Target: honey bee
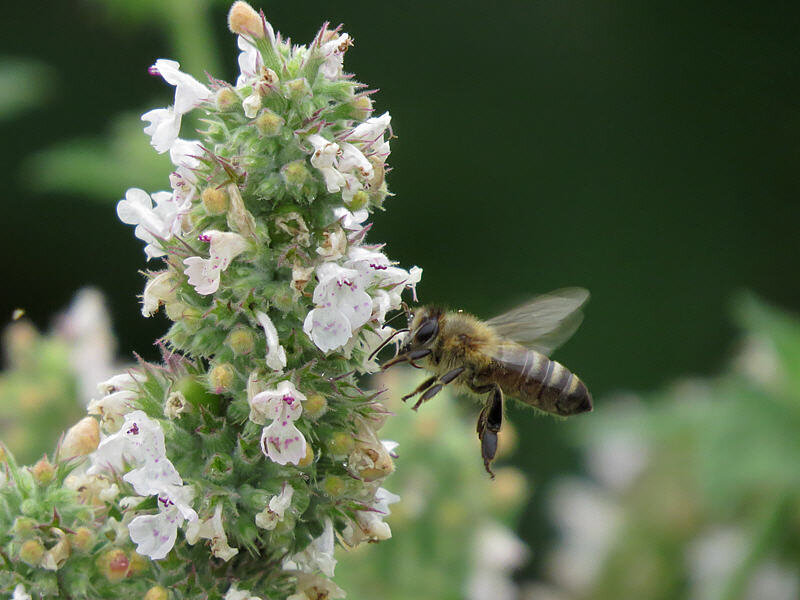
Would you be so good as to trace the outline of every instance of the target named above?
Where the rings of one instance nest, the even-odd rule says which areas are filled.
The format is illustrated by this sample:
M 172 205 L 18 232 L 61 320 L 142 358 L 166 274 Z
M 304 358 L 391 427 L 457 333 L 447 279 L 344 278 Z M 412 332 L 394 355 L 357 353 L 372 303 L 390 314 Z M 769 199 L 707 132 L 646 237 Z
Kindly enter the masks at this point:
M 398 363 L 406 362 L 417 368 L 423 368 L 433 374 L 412 392 L 403 397 L 403 402 L 420 394 L 413 408 L 417 409 L 449 384 L 486 398 L 476 424 L 485 468 L 492 477 L 491 463 L 497 451 L 497 435 L 502 426 L 504 394 L 545 412 L 561 416 L 574 415 L 592 410 L 592 398 L 585 384 L 573 373 L 559 363 L 547 357 L 576 331 L 583 318 L 581 309 L 590 296 L 583 288 L 564 288 L 540 296 L 506 313 L 484 322 L 469 314 L 427 306 L 418 307 L 409 317 L 409 328 L 401 331 L 409 334 L 396 356 L 380 366 L 384 370 Z

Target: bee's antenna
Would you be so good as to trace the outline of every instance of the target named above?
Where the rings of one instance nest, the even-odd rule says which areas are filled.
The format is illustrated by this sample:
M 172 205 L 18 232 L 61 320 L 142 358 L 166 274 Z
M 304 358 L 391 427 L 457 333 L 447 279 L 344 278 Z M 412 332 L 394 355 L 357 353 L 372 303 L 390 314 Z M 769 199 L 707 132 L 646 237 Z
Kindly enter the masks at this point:
M 374 356 L 390 341 L 397 335 L 404 332 L 408 332 L 410 330 L 407 328 L 403 329 L 397 330 L 393 333 L 385 340 L 372 352 L 368 358 L 368 361 L 373 359 Z
M 408 314 L 406 313 L 401 312 L 399 313 L 398 313 L 389 319 L 384 322 L 384 326 L 387 325 L 396 319 L 404 314 Z

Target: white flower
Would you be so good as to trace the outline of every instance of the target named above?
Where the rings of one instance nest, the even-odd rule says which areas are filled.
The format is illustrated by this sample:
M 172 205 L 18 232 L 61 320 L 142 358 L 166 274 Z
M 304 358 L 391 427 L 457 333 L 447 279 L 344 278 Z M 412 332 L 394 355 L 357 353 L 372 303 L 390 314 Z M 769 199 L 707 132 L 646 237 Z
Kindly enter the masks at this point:
M 184 516 L 175 508 L 173 507 L 153 515 L 139 515 L 129 523 L 128 528 L 130 538 L 136 545 L 136 552 L 155 560 L 163 559 L 173 547 L 176 540 L 178 527 L 184 520 Z
M 383 141 L 383 135 L 390 124 L 391 118 L 390 114 L 387 112 L 380 116 L 370 118 L 353 129 L 346 137 L 348 141 L 353 142 L 357 141 L 365 144 L 365 146 L 381 154 L 388 154 L 389 150 L 389 143 Z
M 363 229 L 362 223 L 368 218 L 369 214 L 367 210 L 363 209 L 352 212 L 343 207 L 338 207 L 333 209 L 334 216 L 341 224 L 344 229 L 355 231 Z
M 331 80 L 337 79 L 342 75 L 343 57 L 348 47 L 352 45 L 352 41 L 350 37 L 346 32 L 327 42 L 320 47 L 320 52 L 322 56 L 326 57 L 318 72 L 324 77 Z
M 248 85 L 250 81 L 258 76 L 262 62 L 260 53 L 256 47 L 245 37 L 239 35 L 237 38 L 237 45 L 241 51 L 238 57 L 238 63 L 240 74 L 237 79 L 236 85 L 237 89 Z
M 243 590 L 238 590 L 237 586 L 234 582 L 231 586 L 226 594 L 222 600 L 261 600 L 261 598 L 257 596 L 251 595 L 249 591 Z
M 174 291 L 177 286 L 170 271 L 166 270 L 157 274 L 148 280 L 143 291 L 142 302 L 142 316 L 149 317 L 156 313 L 161 304 L 174 296 Z
M 369 510 L 356 512 L 356 518 L 357 530 L 349 524 L 342 535 L 349 544 L 356 545 L 365 540 L 376 541 L 381 541 L 391 538 L 391 531 L 390 526 L 382 520 L 390 514 L 389 505 L 399 501 L 400 497 L 380 487 L 376 492 Z
M 267 507 L 261 512 L 256 515 L 255 522 L 258 527 L 268 530 L 272 530 L 276 527 L 277 523 L 283 519 L 285 512 L 290 506 L 294 491 L 292 487 L 286 482 L 284 482 L 281 493 L 271 498 Z
M 339 600 L 346 597 L 345 592 L 329 579 L 316 574 L 299 573 L 297 577 L 297 592 L 289 596 L 286 600 Z
M 189 410 L 188 404 L 184 395 L 179 391 L 172 391 L 169 395 L 165 403 L 164 410 L 165 416 L 170 419 L 175 419 L 179 415 Z
M 317 307 L 308 313 L 303 326 L 304 331 L 322 351 L 329 351 L 341 347 L 348 341 L 355 331 L 369 320 L 372 313 L 372 299 L 365 291 L 362 278 L 357 270 L 342 267 L 333 263 L 324 263 L 316 269 L 319 282 L 314 292 L 313 299 Z
M 345 172 L 355 169 L 365 178 L 371 178 L 374 168 L 370 162 L 358 148 L 352 144 L 343 141 L 340 145 L 340 155 L 337 163 L 337 167 L 340 171 Z
M 94 399 L 89 403 L 87 411 L 90 414 L 100 415 L 102 428 L 106 431 L 114 432 L 119 429 L 123 421 L 123 417 L 132 410 L 138 397 L 140 389 L 140 384 L 147 379 L 144 375 L 131 370 L 127 372 L 116 375 L 97 385 L 97 389 L 104 396 L 98 400 Z
M 268 419 L 272 419 L 272 423 L 263 429 L 261 439 L 261 447 L 265 455 L 278 464 L 284 465 L 288 463 L 297 464 L 306 456 L 306 441 L 303 435 L 294 425 L 294 421 L 298 419 L 302 412 L 302 403 L 306 398 L 290 381 L 283 381 L 273 390 L 268 390 L 257 394 L 250 399 L 250 420 L 258 424 L 264 424 Z
M 179 233 L 181 225 L 181 218 L 186 210 L 186 206 L 178 206 L 172 193 L 166 192 L 156 192 L 151 196 L 139 188 L 131 188 L 126 193 L 126 197 L 117 204 L 117 215 L 124 224 L 136 225 L 135 232 L 136 237 L 146 242 L 145 252 L 149 259 L 167 254 L 161 246 L 162 241 L 170 239 L 174 233 Z
M 306 400 L 306 396 L 297 389 L 291 381 L 281 381 L 274 390 L 267 390 L 256 394 L 249 400 L 250 406 L 249 419 L 255 423 L 261 425 L 265 424 L 269 420 L 277 420 L 283 415 L 291 421 L 298 419 L 302 413 L 302 402 Z
M 276 371 L 282 371 L 286 366 L 286 356 L 285 349 L 281 346 L 276 328 L 267 314 L 257 311 L 256 316 L 265 333 L 267 345 L 266 365 Z
M 158 422 L 149 418 L 141 409 L 126 414 L 120 430 L 101 441 L 97 449 L 90 457 L 92 465 L 87 472 L 90 476 L 104 471 L 121 472 L 127 463 L 136 466 L 122 478 L 132 485 L 137 494 L 144 496 L 157 495 L 160 503 L 166 506 L 175 506 L 186 519 L 194 520 L 198 517 L 190 505 L 193 495 L 191 487 L 184 486 L 180 475 L 166 456 L 163 430 Z
M 158 59 L 150 69 L 151 74 L 160 74 L 167 83 L 176 87 L 174 105 L 175 111 L 182 115 L 188 112 L 204 101 L 211 97 L 211 93 L 208 88 L 189 75 L 180 71 L 178 62 L 166 59 Z
M 13 593 L 12 600 L 32 600 L 31 595 L 27 593 L 25 586 L 22 584 L 18 584 L 15 588 Z
M 238 549 L 229 546 L 222 522 L 222 504 L 217 504 L 213 516 L 208 519 L 201 521 L 195 521 L 189 524 L 185 532 L 186 539 L 189 544 L 193 545 L 200 539 L 207 539 L 211 540 L 211 549 L 213 555 L 227 562 L 238 553 Z
M 177 138 L 179 134 L 181 122 L 181 115 L 175 112 L 174 108 L 170 107 L 150 110 L 141 116 L 141 120 L 151 124 L 144 128 L 144 133 L 151 137 L 151 144 L 158 153 L 163 153 L 168 151 Z
M 200 237 L 201 241 L 210 242 L 210 258 L 192 257 L 188 258 L 183 261 L 187 268 L 183 271 L 189 278 L 188 283 L 195 287 L 198 294 L 207 295 L 215 293 L 219 287 L 221 274 L 230 264 L 232 260 L 247 249 L 248 245 L 246 239 L 236 233 L 207 230 Z
M 326 184 L 326 188 L 329 193 L 333 193 L 338 192 L 345 183 L 344 175 L 337 169 L 335 165 L 339 149 L 338 144 L 330 141 L 318 134 L 311 134 L 308 139 L 314 148 L 310 163 L 322 173 Z
M 284 569 L 298 570 L 309 573 L 319 571 L 329 577 L 333 577 L 337 562 L 334 556 L 334 535 L 333 524 L 331 518 L 326 518 L 323 533 L 315 539 L 301 552 L 284 561 L 282 565 Z
M 197 169 L 201 164 L 200 158 L 205 153 L 201 141 L 193 140 L 176 139 L 169 149 L 171 161 L 177 167 L 185 167 L 189 169 Z

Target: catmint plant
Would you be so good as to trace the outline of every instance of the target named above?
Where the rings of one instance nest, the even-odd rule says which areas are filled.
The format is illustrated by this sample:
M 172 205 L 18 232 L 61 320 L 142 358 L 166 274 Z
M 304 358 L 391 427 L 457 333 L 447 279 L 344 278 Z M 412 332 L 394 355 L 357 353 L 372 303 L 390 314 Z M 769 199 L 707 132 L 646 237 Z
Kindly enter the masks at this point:
M 384 519 L 399 497 L 382 487 L 393 468 L 393 444 L 379 437 L 388 413 L 373 393 L 360 389 L 357 376 L 377 370 L 369 353 L 393 331 L 385 323 L 387 313 L 400 307 L 403 290 L 413 291 L 422 270 L 398 268 L 377 244 L 367 242 L 370 215 L 389 195 L 385 179 L 391 134 L 389 113 L 373 114 L 372 92 L 343 71 L 343 59 L 352 42 L 349 35 L 326 24 L 308 46 L 294 45 L 274 31 L 267 19 L 243 2 L 235 2 L 229 13 L 229 27 L 237 36 L 239 74 L 234 84 L 211 78 L 202 84 L 172 60 L 158 59 L 149 71 L 174 88 L 174 102 L 141 116 L 155 152 L 168 153 L 174 166 L 167 191 L 128 190 L 116 213 L 143 243 L 149 268 L 142 298 L 142 315 L 149 317 L 163 309 L 173 324 L 159 344 L 164 358 L 158 365 L 144 362 L 105 380 L 88 406 L 89 415 L 66 433 L 53 460 L 25 469 L 6 454 L 0 491 L 1 589 L 17 598 L 54 596 L 67 598 L 197 598 L 314 600 L 345 597 L 334 581 L 336 544 L 351 547 L 392 536 Z M 188 116 L 203 128 L 188 135 Z

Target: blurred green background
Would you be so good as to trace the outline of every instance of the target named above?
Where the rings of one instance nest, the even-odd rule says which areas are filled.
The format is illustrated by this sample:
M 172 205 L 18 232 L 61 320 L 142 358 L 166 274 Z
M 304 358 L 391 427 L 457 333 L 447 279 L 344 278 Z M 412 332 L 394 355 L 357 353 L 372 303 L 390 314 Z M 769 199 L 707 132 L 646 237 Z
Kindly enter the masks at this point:
M 797 275 L 800 172 L 800 9 L 796 3 L 706 2 L 702 3 L 572 2 L 367 3 L 359 2 L 274 2 L 261 4 L 276 29 L 301 42 L 310 40 L 323 20 L 342 22 L 357 44 L 346 55 L 345 68 L 379 90 L 376 111 L 390 110 L 397 139 L 392 142 L 389 213 L 376 215 L 370 239 L 386 242 L 390 257 L 425 268 L 420 301 L 443 303 L 488 317 L 535 293 L 567 285 L 585 285 L 593 295 L 582 330 L 556 357 L 590 384 L 602 417 L 604 396 L 616 390 L 651 390 L 685 374 L 710 375 L 722 369 L 737 348 L 729 301 L 743 288 L 790 309 L 800 309 L 800 279 Z M 5 5 L 0 40 L 0 124 L 2 148 L 4 282 L 0 308 L 4 321 L 20 306 L 40 328 L 83 286 L 91 284 L 106 292 L 121 350 L 156 358 L 152 343 L 168 326 L 162 318 L 142 320 L 136 298 L 144 281 L 135 273 L 146 266 L 140 242 L 115 218 L 114 205 L 130 185 L 154 191 L 165 187 L 169 164 L 154 158 L 137 117 L 144 111 L 170 102 L 171 90 L 145 70 L 158 57 L 171 57 L 199 79 L 211 64 L 215 75 L 232 80 L 236 71 L 235 39 L 225 29 L 226 2 L 174 0 L 128 2 L 64 0 Z M 514 461 L 529 477 L 537 491 L 522 518 L 520 535 L 534 550 L 527 576 L 537 572 L 552 532 L 544 516 L 545 489 L 553 478 L 579 466 L 567 426 L 512 410 L 520 441 Z

